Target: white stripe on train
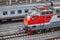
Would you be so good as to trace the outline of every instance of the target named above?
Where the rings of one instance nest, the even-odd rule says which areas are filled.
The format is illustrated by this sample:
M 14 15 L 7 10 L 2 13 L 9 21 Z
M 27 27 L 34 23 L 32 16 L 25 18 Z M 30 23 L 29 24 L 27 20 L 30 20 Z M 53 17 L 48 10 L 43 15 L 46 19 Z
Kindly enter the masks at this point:
M 45 23 L 37 24 L 27 25 L 31 27 L 34 26 L 43 25 L 47 25 L 51 23 L 52 22 L 60 21 L 60 18 L 57 18 L 57 15 L 53 15 L 50 21 L 51 22 Z

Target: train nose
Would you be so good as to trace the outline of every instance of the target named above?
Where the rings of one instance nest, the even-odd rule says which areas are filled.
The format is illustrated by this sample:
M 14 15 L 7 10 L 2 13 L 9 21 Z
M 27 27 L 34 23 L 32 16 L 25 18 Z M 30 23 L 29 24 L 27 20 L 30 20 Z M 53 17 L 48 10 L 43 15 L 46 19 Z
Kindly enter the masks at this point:
M 28 20 L 27 19 L 23 19 L 25 20 L 23 21 L 25 25 L 28 25 Z
M 23 21 L 25 25 L 29 25 L 28 24 L 31 19 L 31 16 L 27 15 L 29 16 L 26 16 L 23 20 L 25 21 Z

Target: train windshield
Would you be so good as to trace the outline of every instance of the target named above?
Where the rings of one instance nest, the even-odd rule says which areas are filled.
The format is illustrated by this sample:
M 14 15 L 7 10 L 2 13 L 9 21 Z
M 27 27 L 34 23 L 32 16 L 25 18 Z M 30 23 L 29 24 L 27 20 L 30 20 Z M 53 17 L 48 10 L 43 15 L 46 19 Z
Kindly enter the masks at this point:
M 42 10 L 41 15 L 52 14 L 53 14 L 53 11 L 51 10 L 46 10 L 48 11 L 43 11 Z
M 30 15 L 35 16 L 40 15 L 40 12 L 39 12 L 35 10 L 31 11 L 33 12 L 29 12 Z
M 53 10 L 46 10 L 40 11 L 34 10 L 28 13 L 29 17 L 30 15 L 33 16 L 37 16 L 49 14 L 53 14 Z

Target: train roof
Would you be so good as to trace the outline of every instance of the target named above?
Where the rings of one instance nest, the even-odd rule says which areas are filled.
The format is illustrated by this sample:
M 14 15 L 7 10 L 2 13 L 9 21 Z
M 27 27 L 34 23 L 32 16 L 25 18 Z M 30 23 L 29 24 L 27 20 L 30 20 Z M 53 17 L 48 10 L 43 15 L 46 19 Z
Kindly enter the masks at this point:
M 26 4 L 16 4 L 12 5 L 14 4 L 10 5 L 0 5 L 0 10 L 4 9 L 11 8 L 23 7 L 27 7 L 30 6 L 28 7 L 35 6 L 33 7 L 37 6 L 41 7 L 46 5 L 50 5 L 50 3 L 46 4 L 47 3 L 30 3 Z M 60 2 L 54 2 L 54 4 L 60 4 Z
M 11 5 L 5 5 L 1 6 L 0 4 L 0 9 L 12 8 L 23 7 L 28 7 L 35 6 L 33 7 L 37 6 L 41 6 L 40 7 L 47 4 L 42 3 L 29 3 L 27 4 L 23 4 Z

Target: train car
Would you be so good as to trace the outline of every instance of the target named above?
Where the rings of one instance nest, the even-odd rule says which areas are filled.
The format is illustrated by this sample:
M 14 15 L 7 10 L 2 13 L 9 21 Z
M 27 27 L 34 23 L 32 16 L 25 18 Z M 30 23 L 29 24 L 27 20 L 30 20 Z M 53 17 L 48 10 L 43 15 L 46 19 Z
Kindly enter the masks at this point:
M 41 7 L 46 5 L 50 5 L 50 3 L 49 2 L 45 2 L 41 3 L 41 2 L 36 3 L 38 2 L 32 3 L 34 2 L 28 3 L 18 3 L 12 4 L 10 1 L 10 4 L 2 5 L 0 5 L 0 22 L 3 21 L 8 21 L 6 20 L 10 21 L 13 20 L 11 21 L 18 20 L 22 20 L 24 18 L 25 14 L 27 14 L 29 11 L 34 10 L 35 10 L 35 7 Z M 60 2 L 54 2 L 54 4 L 59 4 Z
M 37 7 L 36 10 L 35 10 L 31 12 L 25 16 L 24 21 L 25 29 L 28 34 L 33 34 L 35 32 L 40 32 L 44 29 L 45 30 L 46 29 L 47 30 L 51 30 L 55 28 L 60 28 L 60 4 L 59 6 L 57 5 L 56 5 L 52 7 L 44 6 L 41 8 Z
M 25 4 L 27 3 L 23 4 L 25 3 L 19 3 L 21 4 L 17 4 L 5 5 L 1 5 L 0 8 L 0 21 L 9 20 L 15 20 L 22 19 L 26 13 L 30 11 L 35 9 L 35 7 L 40 7 L 47 4 L 41 3 L 31 3 Z M 49 3 L 48 2 L 48 4 L 49 4 Z

